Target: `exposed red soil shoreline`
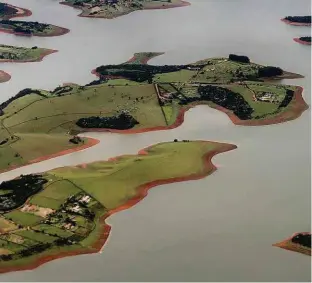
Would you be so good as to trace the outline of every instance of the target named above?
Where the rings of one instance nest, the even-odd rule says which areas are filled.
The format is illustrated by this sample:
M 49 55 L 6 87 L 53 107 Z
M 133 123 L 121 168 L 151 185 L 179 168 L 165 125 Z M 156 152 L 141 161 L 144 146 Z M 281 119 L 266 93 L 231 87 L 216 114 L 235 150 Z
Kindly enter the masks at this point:
M 311 42 L 304 41 L 299 38 L 294 38 L 293 40 L 298 43 L 305 45 L 311 45 Z
M 284 22 L 287 24 L 294 26 L 311 26 L 311 23 L 303 23 L 293 22 L 288 20 L 284 18 L 280 20 Z
M 29 37 L 33 36 L 44 37 L 49 37 L 60 36 L 66 34 L 70 31 L 69 29 L 57 26 L 52 25 L 54 28 L 53 32 L 52 32 L 48 34 L 36 34 L 38 33 L 30 34 L 26 34 L 19 32 L 14 32 L 13 30 L 2 28 L 0 28 L 0 32 L 6 33 L 9 34 L 13 34 L 19 36 L 25 36 Z
M 3 83 L 9 81 L 11 79 L 11 75 L 10 75 L 7 73 L 1 70 L 0 71 L 0 83 Z
M 237 148 L 237 146 L 230 144 L 226 144 L 214 142 L 214 144 L 219 144 L 220 148 L 216 150 L 206 153 L 203 157 L 203 162 L 204 168 L 202 172 L 189 175 L 189 176 L 158 180 L 141 185 L 137 189 L 137 195 L 130 199 L 120 206 L 111 210 L 100 218 L 99 221 L 101 223 L 99 237 L 90 248 L 86 248 L 67 252 L 61 252 L 58 254 L 48 255 L 40 257 L 33 262 L 23 266 L 15 267 L 0 267 L 0 273 L 5 273 L 14 271 L 31 270 L 36 268 L 43 264 L 56 259 L 72 256 L 86 254 L 91 254 L 100 252 L 102 248 L 105 244 L 109 236 L 111 230 L 111 226 L 105 222 L 108 217 L 123 210 L 129 209 L 146 197 L 150 189 L 156 186 L 173 183 L 201 179 L 213 173 L 217 168 L 211 161 L 216 154 L 227 152 Z M 148 154 L 148 147 L 139 151 L 138 154 Z M 124 156 L 120 156 L 115 158 L 117 159 Z
M 290 237 L 281 242 L 271 245 L 274 246 L 287 250 L 301 253 L 306 255 L 311 256 L 311 249 L 306 248 L 299 244 L 294 243 L 292 242 L 292 238 L 299 234 L 310 234 L 311 236 L 311 232 L 303 232 L 299 233 L 295 233 Z
M 149 10 L 166 9 L 182 7 L 189 6 L 192 4 L 186 1 L 182 0 L 181 1 L 181 3 L 174 4 L 170 5 L 162 6 L 149 7 L 137 10 L 135 10 L 123 13 L 124 14 L 119 14 L 118 16 L 106 17 L 102 15 L 101 16 L 97 15 L 84 15 L 84 10 L 80 7 L 74 5 L 67 2 L 61 2 L 58 4 L 60 4 L 74 8 L 80 10 L 81 12 L 82 13 L 78 14 L 79 17 L 94 18 L 112 19 L 125 15 L 130 14 L 131 12 L 143 10 Z
M 40 162 L 47 160 L 65 155 L 79 151 L 89 148 L 99 143 L 100 141 L 96 139 L 92 138 L 87 138 L 87 140 L 83 145 L 75 147 L 75 148 L 68 149 L 55 153 L 48 155 L 43 156 L 32 160 L 23 165 L 13 166 L 3 170 L 0 170 L 0 174 L 6 172 L 16 169 L 32 164 Z
M 11 63 L 23 63 L 34 62 L 38 62 L 42 61 L 44 57 L 54 53 L 58 52 L 58 50 L 46 49 L 48 50 L 43 51 L 39 57 L 40 58 L 27 60 L 22 60 L 6 59 L 0 59 L 0 63 L 10 62 Z
M 10 4 L 6 4 L 10 7 L 14 8 L 18 10 L 22 10 L 24 12 L 22 13 L 13 15 L 5 16 L 4 15 L 3 19 L 8 20 L 14 18 L 23 17 L 27 17 L 32 15 L 32 12 L 29 10 L 24 8 L 18 7 Z

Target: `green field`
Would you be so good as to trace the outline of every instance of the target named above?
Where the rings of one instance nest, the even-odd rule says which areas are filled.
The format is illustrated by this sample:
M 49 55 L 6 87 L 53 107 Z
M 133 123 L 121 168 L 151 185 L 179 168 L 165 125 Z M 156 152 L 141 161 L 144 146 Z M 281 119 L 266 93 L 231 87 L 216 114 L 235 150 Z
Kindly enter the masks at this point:
M 4 217 L 12 221 L 18 225 L 29 226 L 34 225 L 38 223 L 43 220 L 43 218 L 29 213 L 25 213 L 18 210 L 14 210 L 14 211 L 4 214 Z
M 28 263 L 34 259 L 34 255 L 53 253 L 57 250 L 62 251 L 76 247 L 93 250 L 92 246 L 103 234 L 103 222 L 99 219 L 110 210 L 119 207 L 138 194 L 138 188 L 142 185 L 155 181 L 168 180 L 177 181 L 176 178 L 201 178 L 212 172 L 214 168 L 204 166 L 203 157 L 210 152 L 221 152 L 234 149 L 233 145 L 199 141 L 178 141 L 154 145 L 147 150 L 148 154 L 132 155 L 121 157 L 113 161 L 104 161 L 88 164 L 84 167 L 67 167 L 55 169 L 42 174 L 42 178 L 48 181 L 44 189 L 31 198 L 30 203 L 37 198 L 56 199 L 62 202 L 61 206 L 50 215 L 43 218 L 27 213 L 23 213 L 17 209 L 5 214 L 4 217 L 12 219 L 17 227 L 14 231 L 0 235 L 0 267 L 13 265 L 17 266 L 20 262 Z M 50 206 L 49 202 L 42 203 L 42 208 Z M 6 257 L 9 252 L 11 257 Z

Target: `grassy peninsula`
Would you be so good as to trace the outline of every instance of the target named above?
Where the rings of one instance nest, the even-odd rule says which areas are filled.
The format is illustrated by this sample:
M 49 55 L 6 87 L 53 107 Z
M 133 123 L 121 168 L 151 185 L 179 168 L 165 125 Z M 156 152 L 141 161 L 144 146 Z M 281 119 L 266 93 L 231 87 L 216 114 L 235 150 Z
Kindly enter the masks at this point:
M 65 28 L 53 25 L 42 23 L 27 21 L 22 21 L 4 20 L 0 20 L 0 32 L 10 33 L 13 34 L 23 36 L 39 36 L 44 37 L 53 36 L 57 36 L 65 34 L 69 32 L 69 30 Z
M 203 178 L 216 169 L 210 161 L 215 154 L 235 149 L 234 145 L 203 141 L 176 141 L 154 145 L 141 151 L 136 155 L 122 156 L 105 161 L 71 167 L 60 168 L 38 175 L 26 175 L 0 184 L 0 272 L 4 272 L 27 269 L 32 269 L 48 261 L 61 257 L 86 253 L 94 253 L 99 251 L 105 242 L 110 232 L 110 226 L 105 223 L 105 219 L 112 214 L 130 207 L 134 205 L 147 195 L 148 190 L 155 186 L 163 184 Z
M 24 17 L 29 16 L 32 14 L 29 10 L 11 5 L 6 3 L 0 2 L 0 19 L 8 20 L 12 18 L 19 17 Z
M 57 51 L 55 50 L 47 49 L 43 48 L 39 48 L 35 46 L 31 48 L 12 46 L 0 44 L 0 62 L 31 62 L 40 61 L 46 56 L 55 52 Z
M 60 3 L 66 5 L 82 10 L 81 14 L 79 16 L 83 17 L 102 18 L 110 19 L 125 15 L 138 10 L 159 9 L 163 9 L 181 7 L 191 5 L 187 2 L 182 0 L 112 0 L 66 0 Z
M 311 256 L 311 233 L 309 232 L 303 232 L 301 233 L 296 233 L 289 238 L 281 242 L 274 244 L 273 246 L 279 247 L 288 250 L 304 254 L 310 256 Z
M 262 66 L 248 62 L 249 58 L 232 55 L 228 58 L 213 58 L 186 65 L 154 66 L 143 64 L 161 53 L 140 53 L 124 64 L 97 67 L 94 71 L 100 78 L 84 86 L 73 84 L 58 87 L 51 91 L 31 89 L 24 89 L 4 103 L 0 104 L 0 171 L 7 170 L 91 146 L 97 142 L 93 140 L 78 138 L 79 133 L 90 131 L 107 131 L 125 133 L 134 133 L 175 128 L 183 122 L 185 111 L 198 104 L 204 104 L 226 113 L 235 124 L 253 126 L 284 122 L 298 117 L 308 108 L 301 95 L 302 87 L 266 83 L 262 80 L 300 77 L 299 75 L 286 72 L 278 68 Z

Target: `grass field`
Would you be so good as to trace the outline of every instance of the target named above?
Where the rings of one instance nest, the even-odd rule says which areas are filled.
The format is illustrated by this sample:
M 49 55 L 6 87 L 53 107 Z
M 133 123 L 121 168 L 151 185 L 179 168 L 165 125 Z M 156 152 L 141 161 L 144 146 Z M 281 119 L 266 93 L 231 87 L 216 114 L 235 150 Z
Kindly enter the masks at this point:
M 10 220 L 19 225 L 27 226 L 31 226 L 36 224 L 43 220 L 43 218 L 29 213 L 25 213 L 18 210 L 14 210 L 14 211 L 4 214 L 4 217 Z

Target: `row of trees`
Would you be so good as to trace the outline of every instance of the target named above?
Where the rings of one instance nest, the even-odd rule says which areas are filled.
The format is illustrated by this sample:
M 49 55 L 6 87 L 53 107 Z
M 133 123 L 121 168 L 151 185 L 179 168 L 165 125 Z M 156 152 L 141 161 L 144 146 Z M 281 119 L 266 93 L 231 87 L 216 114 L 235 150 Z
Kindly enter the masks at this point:
M 136 125 L 140 123 L 128 113 L 122 113 L 118 115 L 110 117 L 102 117 L 96 116 L 85 118 L 80 118 L 76 123 L 79 127 L 84 128 L 101 128 L 116 129 L 123 130 L 132 128 Z

